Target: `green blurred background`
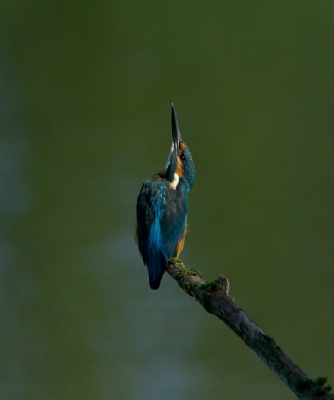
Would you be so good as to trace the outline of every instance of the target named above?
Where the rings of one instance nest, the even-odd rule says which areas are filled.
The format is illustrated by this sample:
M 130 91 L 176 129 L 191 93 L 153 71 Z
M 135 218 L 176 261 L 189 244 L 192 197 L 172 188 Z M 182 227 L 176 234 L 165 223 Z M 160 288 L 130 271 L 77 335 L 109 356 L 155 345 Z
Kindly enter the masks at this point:
M 166 1 L 29 1 L 2 1 L 0 7 L 0 345 L 0 398 L 5 400 L 102 399 L 166 400 L 209 399 L 295 399 L 281 381 L 222 323 L 206 313 L 166 275 L 158 292 L 149 290 L 147 274 L 134 243 L 135 204 L 142 182 L 165 164 L 171 143 L 170 104 L 175 103 L 183 136 L 192 151 L 198 175 L 190 196 L 189 231 L 182 259 L 210 280 L 222 272 L 230 279 L 232 296 L 268 334 L 269 333 L 294 361 L 312 377 L 327 376 L 334 385 L 334 292 L 333 288 L 334 232 L 334 133 L 334 5 L 333 1 Z

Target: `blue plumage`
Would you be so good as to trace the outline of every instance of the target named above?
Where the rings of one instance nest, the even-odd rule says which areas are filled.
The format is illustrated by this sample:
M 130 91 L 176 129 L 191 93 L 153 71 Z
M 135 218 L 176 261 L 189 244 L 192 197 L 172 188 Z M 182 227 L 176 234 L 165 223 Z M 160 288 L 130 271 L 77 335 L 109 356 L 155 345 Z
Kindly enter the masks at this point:
M 145 265 L 147 265 L 149 276 L 149 284 L 152 289 L 158 289 L 169 258 L 178 257 L 183 248 L 187 228 L 188 194 L 194 182 L 195 176 L 195 167 L 190 151 L 181 138 L 177 118 L 174 107 L 172 105 L 172 135 L 173 139 L 172 148 L 166 165 L 163 170 L 144 182 L 137 200 L 137 243 Z

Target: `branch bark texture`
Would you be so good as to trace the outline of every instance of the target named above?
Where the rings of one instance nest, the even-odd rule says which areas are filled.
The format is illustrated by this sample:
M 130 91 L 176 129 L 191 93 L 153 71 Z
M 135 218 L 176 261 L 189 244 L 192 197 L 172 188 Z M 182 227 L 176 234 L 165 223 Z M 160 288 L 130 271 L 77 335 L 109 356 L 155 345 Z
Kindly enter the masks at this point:
M 321 377 L 312 380 L 287 356 L 275 342 L 273 338 L 266 334 L 235 302 L 233 298 L 229 296 L 229 282 L 222 274 L 215 280 L 206 283 L 198 272 L 184 265 L 180 259 L 171 259 L 167 267 L 167 271 L 170 276 L 178 282 L 179 286 L 191 296 L 196 298 L 206 311 L 217 316 L 243 340 L 245 344 L 253 350 L 268 366 L 295 394 L 299 399 L 306 400 L 320 400 L 334 399 L 334 395 L 330 393 L 331 387 L 326 384 L 327 378 Z

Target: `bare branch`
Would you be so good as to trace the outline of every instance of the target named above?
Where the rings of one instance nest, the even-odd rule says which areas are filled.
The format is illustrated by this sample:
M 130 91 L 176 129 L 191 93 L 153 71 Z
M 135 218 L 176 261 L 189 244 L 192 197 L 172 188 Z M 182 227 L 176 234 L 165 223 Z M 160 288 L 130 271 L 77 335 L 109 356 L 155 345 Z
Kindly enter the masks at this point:
M 286 385 L 294 392 L 299 399 L 306 400 L 321 400 L 334 399 L 334 395 L 330 393 L 331 387 L 326 384 L 328 378 L 320 377 L 314 380 L 310 379 L 280 348 L 275 342 L 273 338 L 266 334 L 235 302 L 233 298 L 229 296 L 229 282 L 222 274 L 216 280 L 206 283 L 198 272 L 184 265 L 180 259 L 171 259 L 167 267 L 167 272 L 172 278 L 178 282 L 179 286 L 191 296 L 196 298 L 205 309 L 208 312 L 217 316 L 243 340 L 247 346 L 251 348 Z

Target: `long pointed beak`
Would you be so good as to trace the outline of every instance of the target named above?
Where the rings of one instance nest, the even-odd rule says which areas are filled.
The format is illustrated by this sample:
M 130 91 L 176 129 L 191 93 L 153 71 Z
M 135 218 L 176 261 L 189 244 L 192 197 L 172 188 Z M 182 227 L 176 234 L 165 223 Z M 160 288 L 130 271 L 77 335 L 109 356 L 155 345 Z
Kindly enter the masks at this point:
M 177 116 L 174 105 L 172 102 L 172 114 L 171 112 L 172 120 L 172 141 L 174 148 L 174 153 L 175 151 L 176 153 L 179 148 L 179 144 L 182 139 L 181 136 L 178 121 Z

